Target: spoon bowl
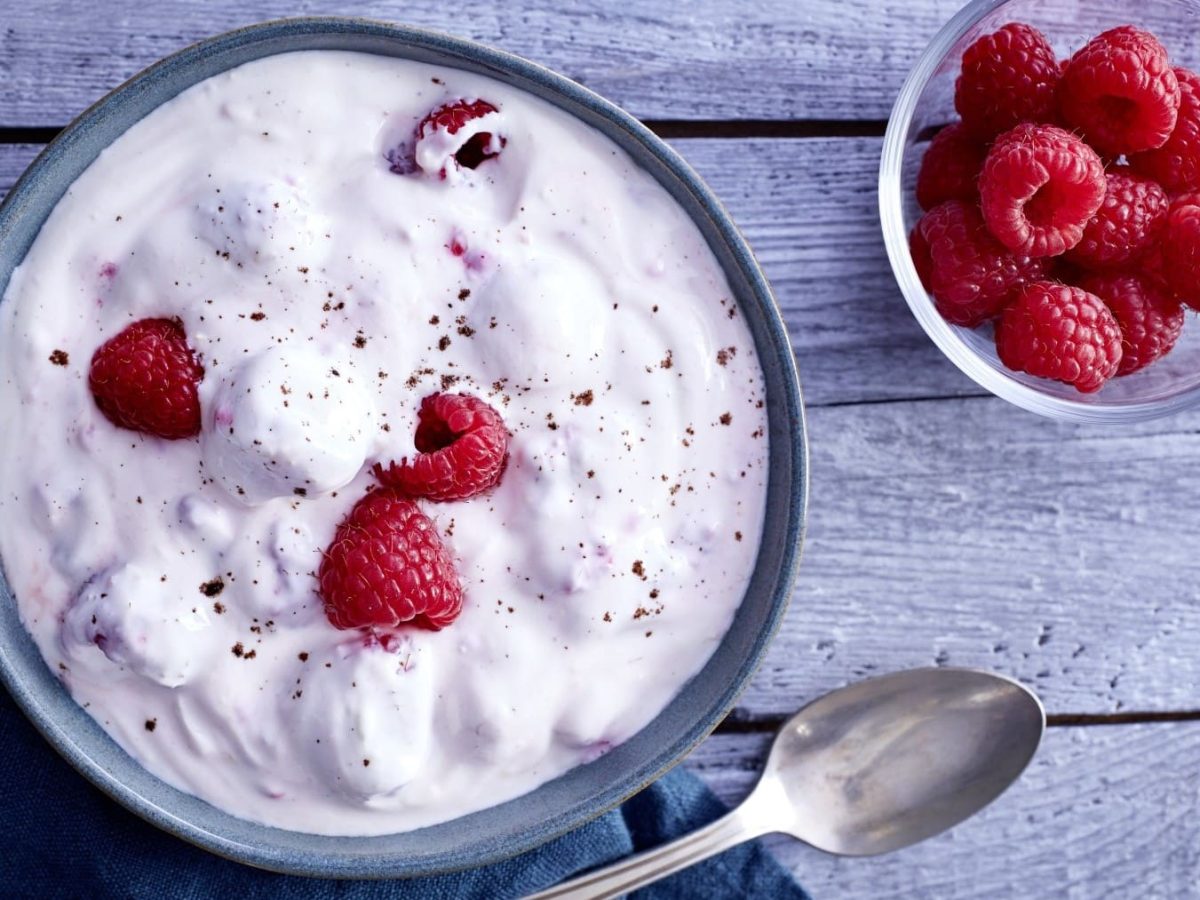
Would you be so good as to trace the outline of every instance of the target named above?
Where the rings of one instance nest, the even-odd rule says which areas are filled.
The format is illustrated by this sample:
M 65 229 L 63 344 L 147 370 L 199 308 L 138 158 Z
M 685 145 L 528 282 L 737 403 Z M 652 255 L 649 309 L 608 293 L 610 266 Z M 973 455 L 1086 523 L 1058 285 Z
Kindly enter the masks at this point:
M 1045 728 L 1045 712 L 1034 692 L 1008 678 L 977 670 L 927 667 L 870 679 L 835 691 L 805 706 L 784 725 L 775 740 L 759 783 L 742 804 L 720 819 L 673 842 L 564 883 L 528 898 L 572 898 L 578 900 L 614 897 L 653 882 L 747 840 L 773 832 L 786 833 L 825 852 L 848 856 L 870 856 L 901 849 L 955 826 L 993 801 L 1020 775 L 1034 755 Z
M 769 799 L 771 814 L 779 816 L 776 828 L 824 851 L 840 855 L 867 856 L 890 852 L 920 841 L 956 825 L 993 801 L 1019 776 L 1033 756 L 1045 727 L 1045 714 L 1035 694 L 1013 680 L 980 671 L 942 668 L 912 670 L 865 681 L 828 694 L 802 709 L 779 731 L 758 788 Z

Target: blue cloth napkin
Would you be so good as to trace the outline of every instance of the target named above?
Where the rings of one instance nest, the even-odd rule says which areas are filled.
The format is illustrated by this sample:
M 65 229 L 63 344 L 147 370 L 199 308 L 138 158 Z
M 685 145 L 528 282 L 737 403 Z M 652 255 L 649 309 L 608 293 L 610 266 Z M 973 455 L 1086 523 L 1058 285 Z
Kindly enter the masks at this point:
M 207 898 L 337 900 L 401 900 L 416 898 L 435 900 L 502 900 L 537 891 L 587 869 L 660 844 L 718 818 L 726 809 L 700 780 L 678 768 L 615 810 L 571 833 L 519 857 L 469 872 L 405 881 L 331 881 L 273 874 L 224 860 L 159 831 L 108 799 L 79 775 L 44 742 L 4 690 L 0 693 L 0 898 L 124 898 Z M 760 844 L 752 841 L 631 895 L 638 900 L 677 900 L 699 898 L 769 898 L 773 900 L 810 900 L 806 894 Z

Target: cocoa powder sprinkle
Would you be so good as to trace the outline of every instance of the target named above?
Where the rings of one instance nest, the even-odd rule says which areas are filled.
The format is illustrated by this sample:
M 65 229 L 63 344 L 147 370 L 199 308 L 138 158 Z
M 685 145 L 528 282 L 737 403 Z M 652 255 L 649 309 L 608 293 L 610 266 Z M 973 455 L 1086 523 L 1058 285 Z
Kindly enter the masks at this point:
M 223 591 L 225 586 L 224 581 L 219 575 L 200 585 L 199 589 L 201 593 L 208 597 L 216 597 Z

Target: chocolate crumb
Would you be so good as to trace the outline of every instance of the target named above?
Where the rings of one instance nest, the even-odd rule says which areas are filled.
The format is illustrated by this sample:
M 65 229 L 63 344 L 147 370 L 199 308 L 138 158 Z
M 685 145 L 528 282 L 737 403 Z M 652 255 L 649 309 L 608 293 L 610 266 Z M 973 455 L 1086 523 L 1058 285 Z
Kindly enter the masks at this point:
M 641 578 L 646 578 L 644 564 L 642 560 L 636 560 L 632 565 L 631 570 L 633 573 Z
M 649 593 L 649 597 L 652 599 L 657 599 L 660 593 L 658 589 L 654 587 Z
M 726 348 L 719 350 L 716 357 L 718 364 L 725 367 L 736 354 L 736 347 L 731 346 Z
M 256 650 L 252 649 L 245 653 L 244 658 L 248 660 L 252 659 L 256 657 Z
M 367 339 L 362 333 L 358 333 L 354 340 L 354 344 L 355 348 L 360 349 L 364 348 L 367 344 Z
M 659 364 L 662 369 L 671 369 L 673 365 L 673 354 L 671 350 L 668 350 L 666 356 Z
M 241 642 L 237 642 L 231 649 L 231 651 L 235 657 L 242 658 L 245 654 L 244 646 Z
M 429 324 L 435 326 L 440 323 L 440 317 L 436 315 L 432 315 L 429 320 Z
M 69 358 L 68 353 L 60 349 L 55 349 L 49 356 L 49 360 L 52 364 L 60 366 L 67 366 L 69 362 Z
M 720 424 L 727 426 L 731 424 L 732 420 L 731 413 L 725 411 L 719 418 Z
M 638 620 L 642 618 L 651 615 L 649 611 L 643 607 L 639 606 L 635 611 L 633 615 L 634 620 Z
M 593 403 L 594 397 L 592 389 L 589 389 L 577 394 L 572 395 L 575 405 L 580 406 L 589 406 Z
M 214 613 L 219 615 L 225 613 L 225 606 L 221 602 L 217 601 L 213 603 L 213 609 Z
M 295 487 L 293 490 L 293 494 L 300 497 L 307 497 L 307 489 L 303 487 Z
M 364 758 L 362 762 L 364 767 L 369 767 L 370 763 L 370 761 L 368 758 Z
M 443 335 L 439 340 L 437 346 L 440 351 L 444 351 L 450 346 L 451 342 L 451 338 L 447 335 Z
M 199 589 L 201 593 L 208 597 L 216 597 L 222 592 L 225 586 L 223 579 L 219 575 L 200 585 Z
M 590 479 L 594 478 L 595 474 L 595 470 L 589 470 L 586 474 L 589 479 Z
M 603 621 L 608 622 L 612 622 L 612 616 L 610 612 L 605 612 L 603 616 Z
M 146 720 L 144 726 L 146 731 L 151 732 L 155 730 L 157 722 L 155 718 L 151 718 Z
M 735 531 L 735 540 L 739 542 L 743 540 L 743 535 L 741 531 Z
M 266 316 L 265 312 L 261 311 L 256 311 L 251 313 L 249 317 L 252 321 L 260 321 L 265 320 Z
M 470 289 L 464 288 L 459 291 L 458 296 L 458 300 L 465 300 L 469 298 L 471 294 Z
M 308 660 L 309 656 L 308 652 L 302 650 L 298 655 L 299 660 L 302 662 L 306 662 Z

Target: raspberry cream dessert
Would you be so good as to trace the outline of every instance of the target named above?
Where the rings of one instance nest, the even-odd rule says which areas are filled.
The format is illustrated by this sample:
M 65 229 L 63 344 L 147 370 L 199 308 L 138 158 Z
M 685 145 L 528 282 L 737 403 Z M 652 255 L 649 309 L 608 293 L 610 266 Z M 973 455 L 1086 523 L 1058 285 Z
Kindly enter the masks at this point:
M 695 226 L 662 188 L 608 139 L 541 100 L 481 76 L 371 55 L 316 50 L 270 57 L 208 79 L 157 109 L 108 148 L 65 194 L 11 280 L 0 308 L 0 554 L 25 624 L 71 695 L 148 771 L 234 815 L 296 831 L 372 835 L 423 827 L 508 800 L 599 756 L 649 723 L 709 659 L 741 602 L 756 556 L 763 516 L 767 450 L 761 369 L 725 277 Z

